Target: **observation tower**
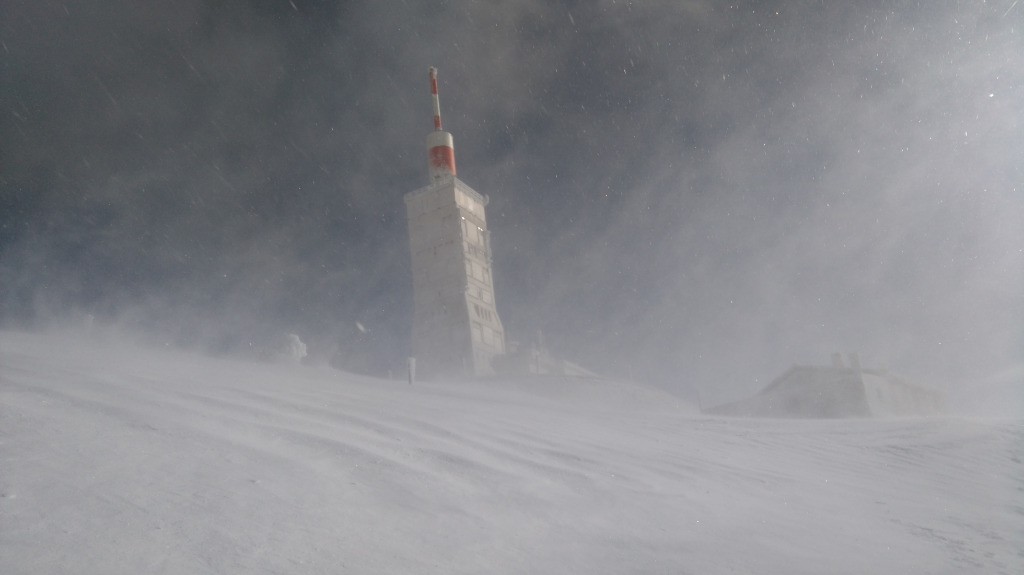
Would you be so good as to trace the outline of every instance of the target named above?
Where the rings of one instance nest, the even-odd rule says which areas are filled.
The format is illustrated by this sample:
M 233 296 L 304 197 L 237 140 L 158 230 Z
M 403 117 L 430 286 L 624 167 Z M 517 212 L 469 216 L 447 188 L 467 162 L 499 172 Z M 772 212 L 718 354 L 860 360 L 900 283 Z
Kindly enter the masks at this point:
M 485 211 L 489 199 L 457 178 L 452 134 L 443 130 L 440 112 L 436 68 L 430 67 L 429 74 L 434 116 L 434 129 L 427 137 L 428 161 L 428 185 L 405 195 L 412 265 L 414 309 L 412 345 L 418 373 L 425 378 L 444 376 L 482 376 L 494 374 L 492 359 L 505 353 L 505 333 L 495 305 L 490 244 Z

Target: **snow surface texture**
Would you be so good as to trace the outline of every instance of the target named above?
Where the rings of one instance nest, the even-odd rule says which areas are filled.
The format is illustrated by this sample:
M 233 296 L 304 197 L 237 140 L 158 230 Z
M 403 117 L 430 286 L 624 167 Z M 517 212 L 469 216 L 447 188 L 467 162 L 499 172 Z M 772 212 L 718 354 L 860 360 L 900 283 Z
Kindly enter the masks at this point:
M 659 391 L 609 382 L 551 379 L 477 383 L 417 384 L 369 379 L 302 365 L 248 364 L 128 346 L 7 332 L 0 334 L 0 573 L 900 573 L 1023 573 L 1024 564 L 1024 428 L 1020 422 L 953 419 L 809 421 L 727 419 L 698 416 Z

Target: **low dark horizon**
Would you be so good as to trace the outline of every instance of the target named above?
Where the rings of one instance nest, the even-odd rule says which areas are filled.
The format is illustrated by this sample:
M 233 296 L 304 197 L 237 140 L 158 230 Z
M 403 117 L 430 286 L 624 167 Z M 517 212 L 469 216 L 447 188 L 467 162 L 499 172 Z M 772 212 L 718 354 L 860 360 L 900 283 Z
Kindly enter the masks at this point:
M 975 3 L 670 2 L 653 4 L 511 2 L 496 7 L 452 1 L 430 10 L 411 4 L 190 0 L 163 7 L 116 1 L 85 5 L 55 2 L 7 3 L 0 16 L 0 326 L 29 326 L 84 316 L 159 333 L 180 345 L 229 354 L 294 331 L 317 353 L 355 370 L 378 371 L 400 365 L 409 351 L 412 294 L 403 195 L 427 183 L 425 137 L 433 127 L 426 69 L 438 66 L 444 127 L 453 133 L 460 179 L 488 197 L 497 305 L 510 339 L 529 342 L 539 330 L 555 353 L 609 375 L 636 378 L 712 404 L 748 395 L 794 364 L 826 364 L 833 351 L 858 352 L 865 366 L 885 366 L 943 390 L 1021 377 L 1024 364 L 1024 10 L 1015 0 Z

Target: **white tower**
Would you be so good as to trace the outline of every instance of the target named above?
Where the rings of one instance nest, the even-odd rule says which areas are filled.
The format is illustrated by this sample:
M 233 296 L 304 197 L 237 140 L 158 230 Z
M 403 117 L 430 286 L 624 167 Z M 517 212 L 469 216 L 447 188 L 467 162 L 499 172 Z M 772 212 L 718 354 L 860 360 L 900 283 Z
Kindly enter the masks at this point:
M 481 375 L 493 374 L 492 359 L 505 353 L 505 334 L 495 306 L 489 240 L 485 212 L 488 199 L 457 178 L 452 135 L 442 130 L 435 68 L 430 67 L 430 79 L 434 113 L 434 130 L 427 137 L 429 185 L 405 195 L 411 248 L 414 302 L 412 345 L 418 372 L 424 376 Z

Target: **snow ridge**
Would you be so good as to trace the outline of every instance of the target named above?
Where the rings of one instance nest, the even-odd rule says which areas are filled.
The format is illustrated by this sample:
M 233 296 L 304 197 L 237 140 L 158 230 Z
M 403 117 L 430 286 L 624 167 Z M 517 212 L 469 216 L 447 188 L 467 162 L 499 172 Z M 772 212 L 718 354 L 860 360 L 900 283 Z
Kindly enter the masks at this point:
M 613 382 L 556 380 L 406 385 L 304 366 L 242 363 L 114 343 L 90 344 L 60 336 L 4 332 L 0 334 L 0 573 L 327 573 L 348 572 L 493 573 L 580 572 L 592 573 L 875 572 L 1020 573 L 1024 568 L 1019 542 L 1024 540 L 1024 426 L 1020 421 L 944 420 L 770 421 L 701 417 L 661 392 Z

